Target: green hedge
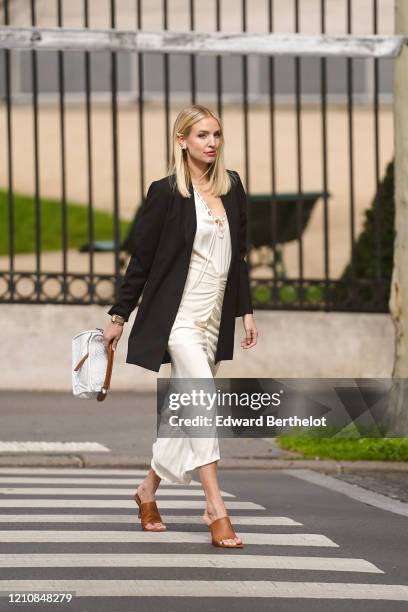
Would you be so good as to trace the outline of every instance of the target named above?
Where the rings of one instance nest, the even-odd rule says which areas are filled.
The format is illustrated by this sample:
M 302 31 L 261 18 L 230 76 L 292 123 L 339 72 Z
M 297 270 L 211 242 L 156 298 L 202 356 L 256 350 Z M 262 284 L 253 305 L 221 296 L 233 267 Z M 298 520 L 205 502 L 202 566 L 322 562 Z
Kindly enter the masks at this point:
M 367 287 L 358 287 L 357 296 L 362 304 L 367 304 L 374 299 L 381 300 L 383 307 L 387 309 L 393 265 L 393 254 L 395 234 L 394 226 L 395 212 L 394 189 L 394 163 L 392 160 L 387 166 L 385 175 L 379 186 L 378 194 L 379 234 L 381 277 L 388 285 L 384 294 L 379 297 L 379 292 L 368 283 Z M 377 279 L 377 246 L 375 216 L 375 203 L 376 199 L 374 196 L 370 208 L 365 211 L 362 231 L 355 242 L 354 275 L 356 279 Z M 350 261 L 345 268 L 339 280 L 344 281 L 345 285 L 339 285 L 334 292 L 334 301 L 338 303 L 350 299 L 350 285 L 346 282 L 352 280 L 352 266 Z
M 390 162 L 387 167 L 385 175 L 379 186 L 378 200 L 379 216 L 379 239 L 381 251 L 381 258 L 382 276 L 391 279 L 393 264 L 393 250 L 395 233 L 394 228 L 395 209 L 394 192 L 394 163 Z M 365 219 L 362 231 L 357 240 L 355 246 L 355 272 L 358 278 L 376 278 L 376 242 L 375 219 L 375 198 L 374 198 L 369 209 L 364 212 Z M 341 278 L 344 279 L 351 277 L 351 261 L 345 269 Z

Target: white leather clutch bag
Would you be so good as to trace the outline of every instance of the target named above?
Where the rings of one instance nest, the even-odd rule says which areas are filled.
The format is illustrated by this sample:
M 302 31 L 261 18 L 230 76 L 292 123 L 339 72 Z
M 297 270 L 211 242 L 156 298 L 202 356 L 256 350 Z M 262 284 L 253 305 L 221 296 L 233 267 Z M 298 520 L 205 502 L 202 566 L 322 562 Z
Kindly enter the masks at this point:
M 103 330 L 96 327 L 96 329 L 84 331 L 75 335 L 72 340 L 72 381 L 73 395 L 80 399 L 97 399 L 99 402 L 104 400 L 110 385 L 113 363 L 114 352 L 112 348 L 112 343 L 109 344 L 109 351 L 106 351 L 103 341 Z

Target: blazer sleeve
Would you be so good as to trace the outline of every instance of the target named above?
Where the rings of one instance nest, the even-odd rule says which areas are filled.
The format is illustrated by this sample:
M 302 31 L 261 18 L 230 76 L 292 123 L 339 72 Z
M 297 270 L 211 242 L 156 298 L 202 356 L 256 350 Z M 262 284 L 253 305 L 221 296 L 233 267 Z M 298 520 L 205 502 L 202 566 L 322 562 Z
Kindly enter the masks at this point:
M 246 314 L 253 314 L 253 309 L 249 278 L 249 273 L 246 259 L 247 253 L 247 209 L 248 203 L 246 194 L 238 173 L 235 172 L 237 179 L 236 187 L 240 209 L 240 223 L 239 246 L 239 282 L 238 295 L 235 316 L 237 317 Z
M 120 314 L 127 321 L 138 302 L 148 277 L 158 244 L 166 215 L 168 199 L 158 185 L 158 181 L 153 181 L 150 186 L 145 200 L 142 206 L 135 230 L 134 247 L 122 282 L 120 287 L 117 302 L 109 309 L 108 314 Z

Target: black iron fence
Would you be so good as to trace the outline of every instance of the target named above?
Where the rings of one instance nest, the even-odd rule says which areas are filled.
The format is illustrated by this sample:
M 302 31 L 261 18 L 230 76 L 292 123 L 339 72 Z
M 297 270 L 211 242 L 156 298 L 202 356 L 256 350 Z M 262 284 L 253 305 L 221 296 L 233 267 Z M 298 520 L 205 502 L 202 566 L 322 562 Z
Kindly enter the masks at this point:
M 147 175 L 157 179 L 169 160 L 172 119 L 184 103 L 208 103 L 226 123 L 228 156 L 228 134 L 238 131 L 239 155 L 230 153 L 248 192 L 248 260 L 255 308 L 273 309 L 336 310 L 387 312 L 392 244 L 392 200 L 380 179 L 393 154 L 388 131 L 392 117 L 392 59 L 225 56 L 207 57 L 141 53 L 49 51 L 19 51 L 7 49 L 0 52 L 1 139 L 0 234 L 0 301 L 11 303 L 112 304 L 131 248 L 132 228 L 148 185 Z M 316 0 L 314 12 L 300 0 L 253 2 L 240 1 L 185 2 L 180 13 L 181 3 L 135 1 L 132 9 L 112 0 L 103 8 L 85 0 L 77 14 L 72 12 L 72 3 L 61 0 L 49 3 L 49 14 L 34 0 L 26 3 L 2 1 L 2 25 L 162 30 L 260 31 L 301 33 L 301 24 L 314 33 L 353 33 L 353 23 L 361 33 L 362 23 L 367 34 L 389 33 L 390 24 L 380 17 L 389 14 L 389 1 L 372 0 L 372 4 L 338 0 L 334 15 L 332 2 Z M 84 157 L 79 168 L 85 179 L 82 198 L 75 206 L 68 197 L 70 182 L 67 157 L 70 146 L 66 112 L 74 107 L 81 116 Z M 96 193 L 99 181 L 95 185 L 95 112 L 109 115 L 110 150 L 105 152 L 111 166 L 105 189 L 112 190 L 109 207 Z M 135 118 L 136 161 L 124 171 L 119 143 L 127 138 L 119 125 L 124 111 Z M 48 112 L 57 119 L 51 136 L 58 145 L 58 159 L 51 156 L 42 163 L 40 143 L 42 123 Z M 163 159 L 150 155 L 151 114 L 160 108 L 160 126 L 154 136 Z M 138 186 L 138 201 L 124 205 L 121 189 L 124 175 Z M 56 193 L 46 181 L 49 168 L 60 176 Z M 17 122 L 26 122 L 30 129 L 30 153 L 26 151 L 25 134 Z M 32 175 L 32 190 L 28 189 L 24 171 Z M 363 210 L 371 208 L 363 224 Z M 278 133 L 289 125 L 287 136 Z M 385 180 L 392 180 L 391 166 Z

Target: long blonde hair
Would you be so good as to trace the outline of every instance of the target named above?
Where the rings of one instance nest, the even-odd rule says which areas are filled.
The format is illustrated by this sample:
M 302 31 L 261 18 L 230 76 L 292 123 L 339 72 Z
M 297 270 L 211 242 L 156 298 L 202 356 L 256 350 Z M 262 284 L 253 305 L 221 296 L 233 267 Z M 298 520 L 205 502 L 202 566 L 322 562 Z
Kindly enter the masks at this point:
M 187 152 L 181 148 L 177 138 L 182 134 L 185 138 L 189 135 L 192 126 L 197 122 L 206 117 L 212 117 L 218 122 L 221 135 L 220 142 L 214 162 L 210 163 L 205 174 L 208 174 L 210 191 L 216 196 L 224 195 L 231 189 L 231 177 L 225 167 L 223 151 L 224 143 L 223 131 L 220 119 L 208 108 L 201 105 L 195 104 L 184 108 L 178 114 L 173 127 L 171 159 L 169 164 L 167 174 L 170 175 L 175 174 L 175 183 L 180 194 L 187 198 L 191 196 L 189 189 L 191 185 L 191 179 L 187 159 Z

